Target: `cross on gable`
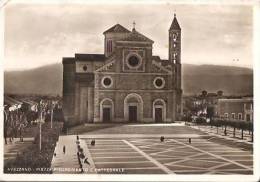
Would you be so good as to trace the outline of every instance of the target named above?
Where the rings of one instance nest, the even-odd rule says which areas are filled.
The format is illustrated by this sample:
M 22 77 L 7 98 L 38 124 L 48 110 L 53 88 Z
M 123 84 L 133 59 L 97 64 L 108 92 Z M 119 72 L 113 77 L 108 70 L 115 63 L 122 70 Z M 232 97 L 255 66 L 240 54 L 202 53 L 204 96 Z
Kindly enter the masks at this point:
M 136 25 L 135 21 L 133 21 L 133 29 L 135 29 L 135 25 Z

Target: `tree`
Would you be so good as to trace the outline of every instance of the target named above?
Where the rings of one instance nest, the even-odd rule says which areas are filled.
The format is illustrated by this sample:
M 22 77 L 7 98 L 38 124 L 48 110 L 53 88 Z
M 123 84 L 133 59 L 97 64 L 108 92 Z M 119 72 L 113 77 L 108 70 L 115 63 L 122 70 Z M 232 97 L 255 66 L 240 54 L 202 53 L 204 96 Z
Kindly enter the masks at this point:
M 205 97 L 207 96 L 207 91 L 205 90 L 203 90 L 201 94 L 204 98 Z
M 26 115 L 25 113 L 21 113 L 20 120 L 19 121 L 19 125 L 20 137 L 20 141 L 23 141 L 23 133 L 24 129 L 27 124 L 27 120 Z
M 217 91 L 217 95 L 221 97 L 222 95 L 223 97 L 223 92 L 224 91 L 221 90 Z
M 240 129 L 241 129 L 241 139 L 245 138 L 244 137 L 244 131 L 247 127 L 248 124 L 244 121 L 240 121 L 238 124 Z
M 234 121 L 230 122 L 231 127 L 233 127 L 233 136 L 235 139 L 236 129 L 238 126 L 237 121 Z
M 223 120 L 224 130 L 224 134 L 226 137 L 227 133 L 227 121 L 225 120 Z
M 212 126 L 216 126 L 217 130 L 217 134 L 218 134 L 219 126 L 221 125 L 221 121 L 219 120 L 211 120 L 213 121 L 209 121 L 211 122 L 211 126 L 214 125 Z
M 227 121 L 222 119 L 219 119 L 218 122 L 220 127 L 221 125 L 223 130 L 223 126 L 225 126 L 224 133 L 226 136 L 226 129 Z
M 8 123 L 9 117 L 9 113 L 5 108 L 4 113 L 4 136 L 5 144 L 7 144 L 7 135 L 8 125 L 9 121 Z
M 214 107 L 212 106 L 208 106 L 207 108 L 207 112 L 206 117 L 210 119 L 210 123 L 211 122 L 213 117 L 214 117 Z

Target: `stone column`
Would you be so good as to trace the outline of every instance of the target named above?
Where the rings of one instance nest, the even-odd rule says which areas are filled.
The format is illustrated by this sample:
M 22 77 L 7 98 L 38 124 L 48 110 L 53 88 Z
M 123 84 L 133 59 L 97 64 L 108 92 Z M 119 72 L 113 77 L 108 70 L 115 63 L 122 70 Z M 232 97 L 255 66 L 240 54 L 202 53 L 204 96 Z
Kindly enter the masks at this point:
M 80 121 L 80 87 L 78 82 L 76 82 L 75 85 L 75 112 L 74 110 L 75 115 L 75 119 L 76 121 L 74 122 L 79 123 Z
M 85 123 L 87 119 L 88 115 L 88 103 L 87 105 L 88 99 L 88 88 L 86 87 L 81 87 L 80 90 L 80 101 L 79 99 L 80 105 L 80 113 L 79 111 L 80 117 L 80 121 L 81 123 Z

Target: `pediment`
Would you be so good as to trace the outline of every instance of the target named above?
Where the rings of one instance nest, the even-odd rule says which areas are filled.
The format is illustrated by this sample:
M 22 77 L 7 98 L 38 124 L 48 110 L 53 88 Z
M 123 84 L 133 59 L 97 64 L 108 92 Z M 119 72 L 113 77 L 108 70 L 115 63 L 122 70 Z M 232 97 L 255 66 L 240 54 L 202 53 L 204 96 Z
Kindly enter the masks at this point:
M 147 37 L 140 33 L 135 30 L 132 31 L 132 32 L 127 35 L 128 36 L 121 41 L 131 41 L 142 42 L 146 42 L 153 43 L 153 41 Z
M 115 63 L 116 61 L 114 56 L 113 56 L 109 58 L 105 61 L 106 62 L 94 71 L 98 72 L 114 72 L 115 70 Z

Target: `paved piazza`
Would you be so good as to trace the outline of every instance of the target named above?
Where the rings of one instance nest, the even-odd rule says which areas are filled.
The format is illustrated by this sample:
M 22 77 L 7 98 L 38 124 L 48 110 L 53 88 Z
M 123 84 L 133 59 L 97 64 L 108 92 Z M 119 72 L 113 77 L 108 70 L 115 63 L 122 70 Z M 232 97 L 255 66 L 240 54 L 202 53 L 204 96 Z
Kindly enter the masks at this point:
M 56 169 L 52 173 L 64 173 L 59 169 L 68 168 L 76 169 L 76 171 L 67 171 L 65 173 L 104 174 L 238 174 L 253 175 L 253 165 L 252 144 L 242 140 L 228 140 L 229 138 L 225 136 L 219 137 L 215 135 L 200 131 L 202 130 L 178 124 L 170 124 L 166 126 L 156 125 L 99 125 L 88 125 L 71 129 L 69 135 L 60 136 L 55 149 L 55 155 L 52 161 L 52 167 Z M 87 163 L 80 163 L 84 166 L 80 167 L 78 159 L 77 152 L 79 145 L 83 152 L 85 157 L 83 161 L 87 158 Z M 163 142 L 159 141 L 162 135 L 166 138 Z M 61 151 L 64 146 L 66 146 L 66 154 Z M 92 139 L 95 139 L 95 146 L 91 145 Z M 80 137 L 77 141 L 76 133 Z M 191 143 L 188 142 L 191 137 Z
M 101 171 L 97 173 L 107 173 L 144 174 L 252 174 L 253 170 L 253 160 L 251 152 L 236 148 L 233 148 L 210 142 L 210 140 L 197 138 L 193 138 L 190 145 L 187 139 L 180 139 L 176 138 L 166 139 L 163 143 L 158 139 L 142 139 L 96 139 L 96 146 L 90 146 L 90 139 L 85 139 L 93 161 L 95 168 L 100 169 L 114 168 L 123 170 L 112 172 Z

